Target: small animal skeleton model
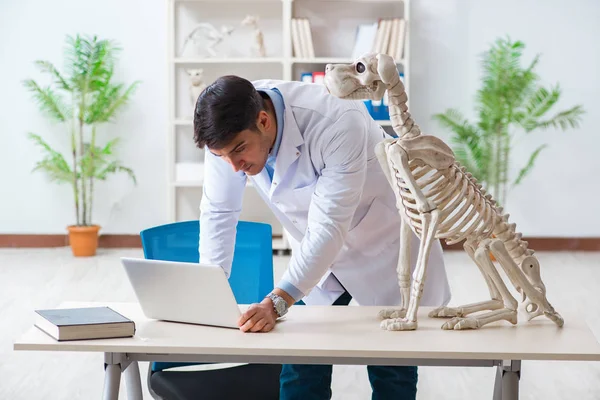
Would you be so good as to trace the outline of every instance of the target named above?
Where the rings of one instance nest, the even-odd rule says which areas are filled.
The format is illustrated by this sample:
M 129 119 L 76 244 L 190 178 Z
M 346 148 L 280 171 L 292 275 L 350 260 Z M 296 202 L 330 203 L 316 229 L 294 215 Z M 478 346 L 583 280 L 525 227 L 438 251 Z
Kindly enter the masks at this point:
M 266 57 L 266 52 L 264 44 L 264 37 L 262 32 L 258 26 L 259 16 L 247 15 L 241 23 L 242 26 L 247 26 L 254 29 L 255 45 L 252 50 L 261 57 Z
M 185 71 L 188 75 L 190 79 L 190 98 L 192 106 L 195 106 L 198 98 L 201 93 L 207 86 L 203 80 L 203 72 L 204 72 L 202 68 L 198 68 L 196 69 L 185 69 Z
M 509 214 L 502 214 L 502 210 L 471 174 L 457 162 L 451 149 L 439 137 L 423 135 L 406 107 L 407 95 L 393 58 L 384 54 L 368 53 L 351 64 L 326 65 L 325 85 L 330 93 L 344 99 L 365 99 L 380 100 L 387 89 L 392 126 L 398 138 L 384 140 L 377 145 L 376 153 L 381 166 L 396 195 L 396 204 L 403 221 L 401 225 L 401 245 L 397 272 L 403 308 L 381 310 L 378 316 L 382 319 L 381 328 L 389 330 L 417 330 L 417 313 L 423 290 L 431 245 L 434 239 L 444 239 L 448 245 L 464 241 L 463 247 L 482 273 L 492 299 L 457 307 L 440 307 L 429 313 L 429 317 L 445 317 L 452 318 L 442 325 L 442 329 L 476 329 L 493 322 L 503 320 L 517 325 L 518 301 L 513 297 L 491 259 L 490 254 L 494 256 L 514 287 L 522 295 L 529 321 L 543 314 L 561 328 L 565 322 L 547 300 L 545 287 L 540 274 L 540 265 L 533 251 L 515 230 L 515 224 L 508 222 Z M 411 229 L 421 241 L 411 287 L 410 270 L 410 251 Z
M 221 43 L 226 37 L 231 35 L 235 28 L 228 26 L 221 26 L 220 30 L 216 29 L 211 23 L 199 23 L 186 37 L 179 55 L 184 56 L 187 44 L 191 41 L 196 45 L 198 45 L 198 34 L 201 32 L 204 39 L 208 40 L 208 43 L 205 48 L 209 57 L 216 57 L 217 53 L 215 47 Z

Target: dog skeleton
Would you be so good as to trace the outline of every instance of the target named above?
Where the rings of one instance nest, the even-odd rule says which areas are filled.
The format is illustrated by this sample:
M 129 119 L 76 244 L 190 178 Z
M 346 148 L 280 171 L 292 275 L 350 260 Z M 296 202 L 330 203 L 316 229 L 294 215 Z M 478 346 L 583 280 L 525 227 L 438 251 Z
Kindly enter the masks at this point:
M 406 107 L 407 95 L 393 58 L 384 54 L 368 53 L 351 64 L 329 64 L 326 68 L 325 85 L 330 93 L 340 98 L 380 100 L 387 89 L 392 126 L 398 138 L 384 140 L 377 145 L 376 153 L 382 168 L 396 196 L 396 205 L 402 217 L 401 236 L 402 240 L 398 266 L 398 276 L 402 302 L 402 309 L 380 310 L 381 328 L 389 330 L 417 330 L 417 313 L 422 294 L 431 245 L 435 239 L 444 239 L 448 245 L 464 241 L 463 247 L 480 270 L 487 284 L 492 299 L 457 307 L 440 307 L 429 313 L 429 317 L 447 317 L 452 318 L 442 325 L 442 329 L 476 329 L 495 321 L 504 320 L 517 325 L 518 301 L 513 297 L 491 259 L 490 254 L 494 256 L 517 291 L 522 294 L 529 320 L 543 314 L 559 326 L 563 326 L 564 321 L 547 300 L 545 286 L 541 278 L 538 259 L 516 231 L 516 225 L 508 222 L 509 214 L 502 214 L 502 210 L 471 174 L 457 162 L 451 148 L 436 136 L 423 135 Z M 412 286 L 410 276 L 410 233 L 411 229 L 421 241 Z M 486 311 L 478 316 L 473 313 Z

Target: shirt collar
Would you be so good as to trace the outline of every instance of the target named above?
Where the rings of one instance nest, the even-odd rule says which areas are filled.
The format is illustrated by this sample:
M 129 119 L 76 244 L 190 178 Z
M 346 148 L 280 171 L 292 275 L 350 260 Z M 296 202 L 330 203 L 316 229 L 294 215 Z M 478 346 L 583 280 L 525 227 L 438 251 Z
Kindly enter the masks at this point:
M 280 92 L 277 88 L 267 89 L 269 88 L 262 88 L 256 90 L 266 93 L 269 97 L 273 104 L 277 123 L 277 134 L 275 143 L 272 150 L 269 154 L 269 158 L 271 161 L 275 159 L 279 149 L 283 132 L 284 124 L 284 115 L 285 105 L 283 99 L 283 97 Z

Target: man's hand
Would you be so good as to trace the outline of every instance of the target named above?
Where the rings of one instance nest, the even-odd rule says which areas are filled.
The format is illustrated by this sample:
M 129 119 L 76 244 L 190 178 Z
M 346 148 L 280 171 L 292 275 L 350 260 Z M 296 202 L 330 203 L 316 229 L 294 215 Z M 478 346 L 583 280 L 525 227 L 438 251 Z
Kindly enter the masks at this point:
M 269 298 L 265 298 L 262 302 L 253 304 L 243 313 L 238 321 L 238 325 L 243 332 L 270 332 L 275 326 L 277 315 L 274 309 L 273 303 Z

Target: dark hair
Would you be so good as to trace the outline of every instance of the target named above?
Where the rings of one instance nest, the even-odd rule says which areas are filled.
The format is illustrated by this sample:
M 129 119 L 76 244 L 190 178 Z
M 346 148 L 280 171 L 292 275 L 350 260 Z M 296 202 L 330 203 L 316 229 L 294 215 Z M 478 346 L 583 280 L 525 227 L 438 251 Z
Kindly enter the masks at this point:
M 194 114 L 194 141 L 199 148 L 206 146 L 215 149 L 220 149 L 228 145 L 238 133 L 246 129 L 257 130 L 256 120 L 260 111 L 265 107 L 263 99 L 249 80 L 233 75 L 227 75 L 220 77 L 202 91 L 196 103 Z

